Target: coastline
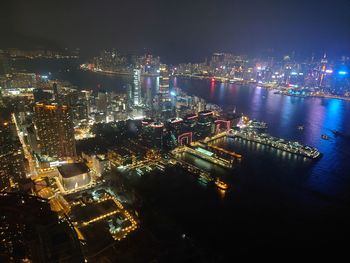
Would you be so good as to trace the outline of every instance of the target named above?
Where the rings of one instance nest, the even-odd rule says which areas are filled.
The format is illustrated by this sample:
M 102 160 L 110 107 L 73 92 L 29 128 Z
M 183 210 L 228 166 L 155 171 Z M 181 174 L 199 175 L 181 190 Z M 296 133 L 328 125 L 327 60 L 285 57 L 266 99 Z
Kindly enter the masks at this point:
M 87 72 L 94 73 L 102 75 L 106 75 L 121 76 L 132 76 L 133 74 L 133 72 L 131 71 L 96 71 L 85 69 L 79 69 L 82 71 Z M 157 77 L 160 75 L 156 74 L 142 74 L 142 76 L 153 77 Z
M 275 87 L 266 85 L 260 85 L 257 83 L 241 80 L 234 80 L 231 82 L 232 80 L 227 78 L 222 78 L 205 76 L 201 76 L 185 75 L 178 74 L 175 76 L 179 77 L 195 79 L 211 79 L 216 81 L 220 81 L 226 83 L 239 85 L 243 86 L 244 85 L 251 85 L 253 84 L 260 87 L 270 90 L 276 90 L 277 92 L 276 94 L 287 96 L 305 98 L 316 98 L 333 99 L 337 99 L 346 101 L 350 101 L 350 97 L 345 97 L 334 95 L 305 95 L 287 94 L 280 90 Z
M 241 85 L 239 86 L 250 85 L 258 86 L 272 91 L 275 90 L 275 94 L 286 96 L 304 98 L 315 98 L 332 99 L 336 99 L 350 102 L 350 97 L 345 97 L 334 95 L 307 95 L 287 94 L 274 86 L 264 85 L 265 84 L 259 85 L 258 83 L 254 83 L 249 81 L 239 80 L 234 80 L 226 78 L 213 77 L 207 76 L 186 75 L 180 74 L 174 74 L 175 77 L 183 78 L 196 79 L 205 80 L 203 79 L 218 81 L 230 84 Z M 134 74 L 132 72 L 118 71 L 95 71 L 87 69 L 80 69 L 81 71 L 86 72 L 95 73 L 100 75 L 113 76 L 126 76 L 130 77 Z M 158 77 L 158 74 L 143 74 L 140 76 L 147 77 Z

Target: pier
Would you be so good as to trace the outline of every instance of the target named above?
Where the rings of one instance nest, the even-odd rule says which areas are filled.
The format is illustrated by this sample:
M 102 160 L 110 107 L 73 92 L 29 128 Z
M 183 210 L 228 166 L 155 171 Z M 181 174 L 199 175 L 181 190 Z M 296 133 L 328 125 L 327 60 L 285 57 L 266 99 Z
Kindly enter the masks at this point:
M 199 147 L 200 146 L 197 147 L 196 146 L 196 144 L 194 144 L 190 147 L 186 146 L 177 147 L 177 148 L 172 151 L 172 154 L 176 156 L 178 154 L 184 153 L 188 153 L 198 157 L 202 159 L 217 165 L 227 168 L 232 168 L 233 164 L 233 160 L 227 160 L 222 158 L 218 156 L 212 152 L 208 151 L 203 148 Z M 196 147 L 196 148 L 192 148 L 193 147 L 195 147 Z

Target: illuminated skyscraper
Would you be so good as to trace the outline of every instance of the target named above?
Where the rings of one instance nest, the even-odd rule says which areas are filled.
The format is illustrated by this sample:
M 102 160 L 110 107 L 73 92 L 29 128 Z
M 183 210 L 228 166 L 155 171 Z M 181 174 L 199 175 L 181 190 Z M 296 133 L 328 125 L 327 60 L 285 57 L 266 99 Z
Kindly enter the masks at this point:
M 133 105 L 136 106 L 140 106 L 141 104 L 141 70 L 137 68 L 135 68 L 133 72 Z
M 36 104 L 34 108 L 34 119 L 38 140 L 39 138 L 39 146 L 41 155 L 47 156 L 57 160 L 76 157 L 76 149 L 75 145 L 73 121 L 72 113 L 68 106 L 53 104 L 49 105 L 43 104 Z
M 173 106 L 171 102 L 170 91 L 170 80 L 169 73 L 166 67 L 166 65 L 162 65 L 160 66 L 159 87 L 159 100 L 158 100 L 160 105 L 157 107 L 160 109 L 161 117 L 165 120 L 174 117 Z
M 205 110 L 198 113 L 198 119 L 197 126 L 195 130 L 195 135 L 199 138 L 203 138 L 211 135 L 213 131 L 213 118 L 214 112 L 209 110 Z
M 169 81 L 170 83 L 169 77 L 169 73 L 166 67 L 166 65 L 161 65 L 159 71 L 160 69 L 159 84 L 159 93 L 161 93 L 162 94 L 164 98 L 169 98 Z

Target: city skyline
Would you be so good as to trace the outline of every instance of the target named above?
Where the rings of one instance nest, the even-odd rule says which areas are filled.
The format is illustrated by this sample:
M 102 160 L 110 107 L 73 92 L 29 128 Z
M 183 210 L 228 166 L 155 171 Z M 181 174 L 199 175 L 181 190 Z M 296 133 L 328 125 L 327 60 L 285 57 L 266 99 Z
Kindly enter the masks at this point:
M 5 11 L 0 20 L 0 262 L 231 262 L 240 257 L 283 258 L 292 254 L 299 258 L 326 254 L 343 259 L 348 255 L 350 180 L 350 0 L 308 0 L 280 1 L 276 0 L 160 1 L 81 1 L 7 0 L 0 5 Z
M 126 52 L 133 52 L 137 50 L 144 50 L 161 55 L 167 63 L 176 63 L 190 61 L 197 61 L 215 51 L 254 54 L 265 52 L 280 54 L 295 52 L 304 56 L 313 53 L 333 52 L 337 54 L 349 53 L 350 31 L 347 25 L 350 24 L 350 4 L 347 0 L 325 1 L 294 1 L 283 2 L 274 0 L 260 1 L 238 1 L 219 1 L 214 4 L 210 1 L 192 1 L 188 3 L 161 1 L 138 1 L 134 2 L 116 1 L 88 2 L 76 1 L 74 3 L 61 1 L 49 4 L 44 1 L 6 1 L 3 5 L 7 11 L 0 22 L 0 30 L 4 38 L 0 46 L 5 47 L 27 47 L 80 48 L 88 55 L 100 49 L 115 47 Z

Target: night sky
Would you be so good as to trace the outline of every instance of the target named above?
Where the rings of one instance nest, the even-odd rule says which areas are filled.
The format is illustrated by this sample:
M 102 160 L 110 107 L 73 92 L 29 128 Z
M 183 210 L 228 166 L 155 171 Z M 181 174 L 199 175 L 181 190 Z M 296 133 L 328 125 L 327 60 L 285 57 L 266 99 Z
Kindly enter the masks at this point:
M 172 63 L 201 60 L 213 51 L 222 51 L 255 55 L 267 50 L 273 50 L 277 53 L 296 51 L 302 53 L 321 52 L 345 53 L 350 51 L 350 0 L 226 0 L 199 1 L 195 0 L 158 0 L 98 1 L 62 0 L 58 1 L 24 0 L 1 0 L 0 28 L 1 32 L 0 47 L 80 47 L 83 51 L 91 54 L 100 49 L 114 47 L 124 52 L 149 51 L 162 56 L 166 62 Z

